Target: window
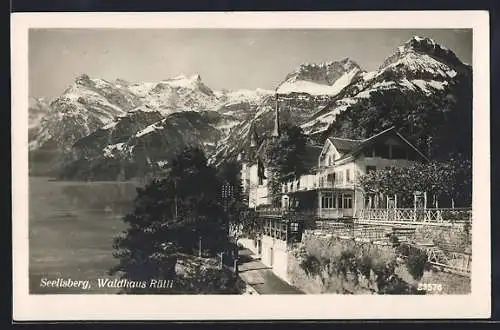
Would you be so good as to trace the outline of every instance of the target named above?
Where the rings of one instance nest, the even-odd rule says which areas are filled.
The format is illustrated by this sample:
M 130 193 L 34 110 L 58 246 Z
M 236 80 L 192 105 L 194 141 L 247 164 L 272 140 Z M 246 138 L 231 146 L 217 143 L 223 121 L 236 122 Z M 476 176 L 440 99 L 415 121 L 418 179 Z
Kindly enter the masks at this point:
M 327 182 L 330 186 L 331 185 L 335 182 L 335 173 L 330 173 L 332 174 L 328 174 L 327 178 Z
M 350 195 L 344 195 L 343 200 L 343 208 L 347 209 L 351 209 L 352 207 L 352 196 Z
M 349 182 L 347 183 L 351 182 L 350 171 L 349 169 L 346 169 L 346 182 Z
M 297 232 L 298 230 L 298 226 L 299 224 L 295 222 L 294 223 L 290 223 L 290 231 L 293 232 Z
M 335 182 L 338 183 L 343 183 L 343 172 L 341 171 L 337 172 L 335 172 Z
M 321 205 L 323 209 L 329 209 L 334 208 L 334 202 L 333 195 L 331 194 L 325 194 L 322 198 Z
M 343 196 L 339 195 L 337 197 L 337 206 L 338 208 L 342 208 L 343 204 L 342 203 L 342 197 Z
M 376 166 L 366 166 L 366 172 L 367 174 L 371 172 L 375 172 L 376 170 Z

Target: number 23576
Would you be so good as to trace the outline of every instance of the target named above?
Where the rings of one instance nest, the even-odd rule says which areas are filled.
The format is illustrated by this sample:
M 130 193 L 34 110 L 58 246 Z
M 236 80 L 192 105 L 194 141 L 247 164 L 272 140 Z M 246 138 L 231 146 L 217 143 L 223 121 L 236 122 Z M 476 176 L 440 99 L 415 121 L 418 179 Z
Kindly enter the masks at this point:
M 432 292 L 430 291 L 439 292 L 443 290 L 443 287 L 441 283 L 418 283 L 417 290 L 420 291 L 427 291 Z

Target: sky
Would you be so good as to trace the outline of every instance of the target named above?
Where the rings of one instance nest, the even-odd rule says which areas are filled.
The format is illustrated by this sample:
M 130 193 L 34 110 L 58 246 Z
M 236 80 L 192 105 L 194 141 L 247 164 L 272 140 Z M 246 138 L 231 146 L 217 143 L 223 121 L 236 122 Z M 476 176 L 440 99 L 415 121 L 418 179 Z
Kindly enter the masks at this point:
M 415 35 L 432 38 L 441 45 L 453 50 L 463 62 L 472 64 L 472 30 L 436 29 L 415 30 L 401 29 L 386 30 L 340 29 L 296 29 L 260 30 L 252 29 L 38 29 L 29 31 L 29 96 L 53 99 L 61 94 L 77 75 L 84 73 L 91 77 L 112 80 L 119 78 L 134 82 L 153 82 L 181 75 L 199 74 L 206 85 L 213 89 L 273 89 L 302 63 L 317 63 L 339 60 L 349 57 L 367 71 L 376 70 L 388 56 L 395 52 L 396 48 Z

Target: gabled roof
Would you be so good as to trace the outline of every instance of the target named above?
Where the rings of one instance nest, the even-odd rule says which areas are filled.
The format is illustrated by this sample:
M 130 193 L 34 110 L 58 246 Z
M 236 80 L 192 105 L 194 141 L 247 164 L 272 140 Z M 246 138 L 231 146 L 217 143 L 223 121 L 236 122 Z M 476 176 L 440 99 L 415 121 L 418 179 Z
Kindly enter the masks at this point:
M 349 139 L 334 137 L 329 137 L 328 140 L 334 145 L 336 149 L 343 153 L 347 153 L 353 150 L 359 146 L 363 141 L 364 140 L 357 140 Z
M 393 134 L 401 139 L 405 143 L 413 149 L 414 149 L 419 156 L 426 161 L 429 161 L 427 157 L 419 150 L 414 146 L 405 138 L 399 133 L 395 129 L 395 125 L 389 128 L 372 136 L 372 137 L 362 140 L 352 140 L 352 141 L 360 142 L 346 154 L 336 161 L 340 161 L 357 155 L 363 151 L 370 146 L 374 144 L 382 138 L 390 134 Z

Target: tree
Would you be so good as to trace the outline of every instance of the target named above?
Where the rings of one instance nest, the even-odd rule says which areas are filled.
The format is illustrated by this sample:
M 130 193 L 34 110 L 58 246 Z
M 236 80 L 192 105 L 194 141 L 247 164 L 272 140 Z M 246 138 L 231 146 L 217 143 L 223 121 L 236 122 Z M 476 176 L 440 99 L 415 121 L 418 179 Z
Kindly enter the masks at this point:
M 456 157 L 444 162 L 433 161 L 428 163 L 415 163 L 408 167 L 396 167 L 387 169 L 383 169 L 365 174 L 359 178 L 360 186 L 368 193 L 386 195 L 397 195 L 401 203 L 409 207 L 413 201 L 413 193 L 416 191 L 426 191 L 432 198 L 432 203 L 433 207 L 438 207 L 438 199 L 443 196 L 448 196 L 453 208 L 457 199 L 461 205 L 469 206 L 471 201 L 471 190 L 472 180 L 471 161 L 461 157 Z
M 288 125 L 283 128 L 279 138 L 270 145 L 266 152 L 266 157 L 270 166 L 275 169 L 280 174 L 280 178 L 287 175 L 292 174 L 298 177 L 307 171 L 304 161 L 306 154 L 307 139 L 301 127 L 293 125 Z
M 247 207 L 249 205 L 244 202 L 240 176 L 241 164 L 234 161 L 227 161 L 218 168 L 218 176 L 220 180 L 230 186 L 233 193 L 231 196 L 227 196 L 226 200 L 224 201 L 225 209 L 229 219 L 229 232 L 232 239 L 236 242 L 243 236 L 254 239 L 258 236 L 260 226 L 255 212 Z
M 121 278 L 137 281 L 155 279 L 172 279 L 176 277 L 175 268 L 178 253 L 185 253 L 192 254 L 202 249 L 201 243 L 203 239 L 203 248 L 213 255 L 217 251 L 227 243 L 227 217 L 219 202 L 220 182 L 217 177 L 215 169 L 207 165 L 207 161 L 202 151 L 196 148 L 186 148 L 172 160 L 169 173 L 164 178 L 151 180 L 144 188 L 139 188 L 137 196 L 134 202 L 134 210 L 125 216 L 123 220 L 129 227 L 114 240 L 115 257 L 119 260 L 119 264 L 111 269 L 110 274 L 119 274 Z
M 280 196 L 281 190 L 281 185 L 284 180 L 291 175 L 298 177 L 307 171 L 305 163 L 307 139 L 303 132 L 302 128 L 294 125 L 286 125 L 282 130 L 278 139 L 270 142 L 265 155 L 267 162 L 269 171 L 268 175 L 269 189 L 272 196 L 272 204 L 276 206 L 280 206 L 281 200 Z

